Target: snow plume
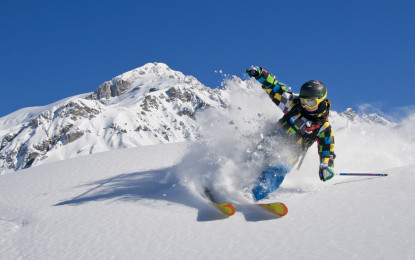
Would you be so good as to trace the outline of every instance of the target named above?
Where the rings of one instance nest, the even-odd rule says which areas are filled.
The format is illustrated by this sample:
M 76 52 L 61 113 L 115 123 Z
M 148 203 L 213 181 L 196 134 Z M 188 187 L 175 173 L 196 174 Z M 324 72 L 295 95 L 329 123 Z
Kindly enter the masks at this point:
M 242 200 L 242 193 L 243 187 L 252 182 L 258 175 L 258 170 L 248 159 L 252 151 L 265 135 L 272 130 L 277 120 L 282 114 L 261 89 L 260 85 L 254 81 L 243 81 L 235 76 L 224 81 L 224 89 L 229 107 L 225 110 L 207 109 L 197 114 L 199 141 L 194 144 L 179 166 L 178 172 L 179 178 L 184 185 L 190 187 L 195 193 L 199 193 L 205 187 L 211 187 L 219 197 L 229 200 Z
M 229 107 L 225 110 L 208 109 L 197 114 L 199 141 L 193 145 L 178 168 L 178 175 L 182 184 L 190 188 L 196 195 L 201 193 L 206 186 L 212 188 L 220 199 L 236 203 L 243 203 L 249 200 L 249 191 L 265 166 L 263 155 L 254 153 L 261 141 L 268 140 L 270 133 L 274 130 L 278 121 L 283 115 L 282 111 L 271 101 L 266 93 L 261 88 L 260 84 L 253 80 L 243 81 L 236 76 L 224 81 L 224 89 L 227 93 Z M 286 177 L 278 192 L 271 193 L 269 198 L 273 200 L 306 192 L 313 192 L 322 188 L 325 184 L 320 181 L 318 175 L 319 161 L 316 144 L 310 150 L 300 170 L 294 168 Z M 277 153 L 279 147 L 284 146 L 279 142 L 271 142 L 270 148 L 273 157 L 286 155 Z

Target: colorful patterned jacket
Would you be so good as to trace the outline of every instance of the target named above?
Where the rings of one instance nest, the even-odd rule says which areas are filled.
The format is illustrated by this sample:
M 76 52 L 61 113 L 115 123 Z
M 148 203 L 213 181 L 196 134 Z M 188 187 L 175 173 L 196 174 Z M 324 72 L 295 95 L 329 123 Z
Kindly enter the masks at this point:
M 301 106 L 299 96 L 286 89 L 284 84 L 280 83 L 275 77 L 265 70 L 261 68 L 261 74 L 255 78 L 262 84 L 262 88 L 267 92 L 274 103 L 284 112 L 284 116 L 280 119 L 278 123 L 283 133 L 290 137 L 290 138 L 302 151 L 306 151 L 316 140 L 318 144 L 318 151 L 321 163 L 327 163 L 329 167 L 333 167 L 335 155 L 334 152 L 334 138 L 332 128 L 327 119 L 330 107 L 330 101 L 326 100 L 324 101 L 323 108 L 317 115 L 309 115 Z

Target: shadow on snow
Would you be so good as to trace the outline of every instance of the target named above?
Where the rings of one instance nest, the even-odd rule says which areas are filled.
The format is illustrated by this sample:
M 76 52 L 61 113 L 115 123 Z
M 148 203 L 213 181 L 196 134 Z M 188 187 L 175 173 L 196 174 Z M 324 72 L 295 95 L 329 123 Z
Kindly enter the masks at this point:
M 178 204 L 181 204 L 198 209 L 197 221 L 211 221 L 226 218 L 222 213 L 216 211 L 212 206 L 205 202 L 201 197 L 199 198 L 190 193 L 186 188 L 179 184 L 178 180 L 174 176 L 174 167 L 164 169 L 122 174 L 112 177 L 88 183 L 74 188 L 88 187 L 87 190 L 72 198 L 55 204 L 54 206 L 79 205 L 92 202 L 108 200 L 117 201 L 128 201 L 133 202 L 145 200 L 162 200 Z

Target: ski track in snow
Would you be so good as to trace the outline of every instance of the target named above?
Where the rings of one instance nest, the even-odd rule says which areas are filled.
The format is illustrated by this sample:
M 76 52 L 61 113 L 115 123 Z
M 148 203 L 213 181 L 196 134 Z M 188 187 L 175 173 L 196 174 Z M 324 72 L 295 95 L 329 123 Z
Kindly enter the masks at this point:
M 275 218 L 247 204 L 237 204 L 237 214 L 226 219 L 180 183 L 175 172 L 185 162 L 181 160 L 186 152 L 192 151 L 186 143 L 177 143 L 120 150 L 67 160 L 0 176 L 0 229 L 2 235 L 0 242 L 0 259 L 190 259 L 257 258 L 272 259 L 276 257 L 283 259 L 410 259 L 415 257 L 415 240 L 413 236 L 415 212 L 410 207 L 415 192 L 411 189 L 415 183 L 414 165 L 388 170 L 390 176 L 381 178 L 338 177 L 322 186 L 299 190 L 290 187 L 291 180 L 268 200 L 282 199 L 290 209 L 288 215 L 282 218 Z

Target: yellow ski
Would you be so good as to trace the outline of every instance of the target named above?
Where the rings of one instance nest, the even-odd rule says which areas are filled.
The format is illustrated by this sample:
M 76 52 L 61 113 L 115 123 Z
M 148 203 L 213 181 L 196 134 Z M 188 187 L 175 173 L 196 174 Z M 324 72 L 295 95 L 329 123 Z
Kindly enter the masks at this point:
M 230 203 L 217 203 L 211 202 L 211 204 L 221 211 L 223 213 L 228 216 L 231 216 L 235 214 L 235 210 L 234 206 Z
M 269 211 L 280 216 L 284 216 L 288 213 L 288 209 L 284 203 L 283 203 L 275 202 L 277 203 L 263 204 L 255 204 L 257 205 L 264 209 Z
M 235 210 L 234 206 L 230 203 L 224 202 L 226 203 L 220 203 L 218 202 L 213 194 L 210 189 L 206 187 L 204 191 L 204 194 L 205 198 L 209 200 L 210 204 L 217 208 L 217 209 L 223 213 L 228 216 L 231 216 L 235 214 Z

